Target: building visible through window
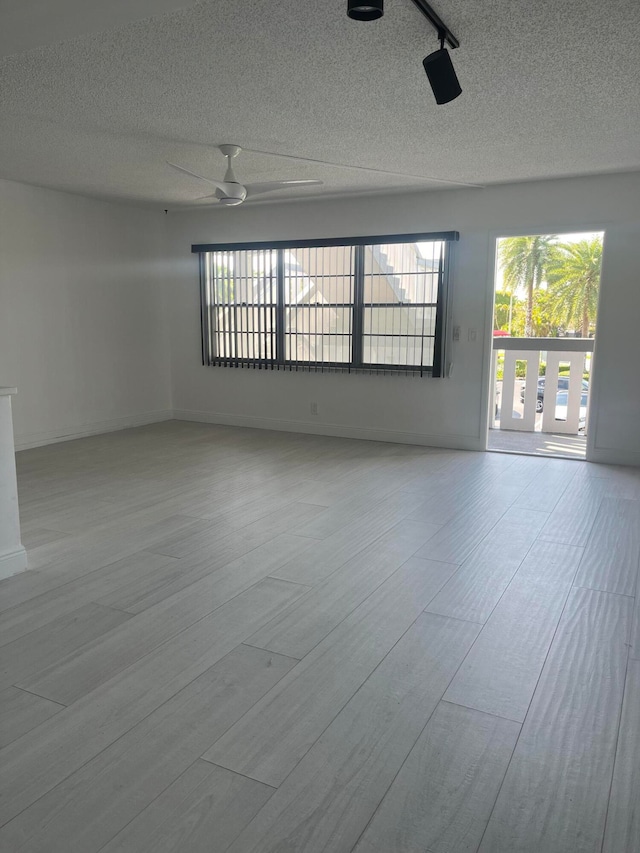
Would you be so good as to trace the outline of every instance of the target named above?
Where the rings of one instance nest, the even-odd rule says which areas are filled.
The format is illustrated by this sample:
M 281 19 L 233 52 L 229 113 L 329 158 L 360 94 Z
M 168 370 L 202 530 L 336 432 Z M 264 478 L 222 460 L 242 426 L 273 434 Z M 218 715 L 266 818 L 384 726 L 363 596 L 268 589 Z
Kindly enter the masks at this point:
M 402 240 L 390 237 L 374 242 L 369 237 L 351 240 L 264 245 L 193 246 L 200 253 L 201 281 L 203 363 L 221 366 L 248 366 L 269 368 L 363 370 L 371 372 L 404 371 L 442 375 L 447 296 L 447 272 L 450 241 L 457 239 L 456 231 L 443 234 L 404 235 Z

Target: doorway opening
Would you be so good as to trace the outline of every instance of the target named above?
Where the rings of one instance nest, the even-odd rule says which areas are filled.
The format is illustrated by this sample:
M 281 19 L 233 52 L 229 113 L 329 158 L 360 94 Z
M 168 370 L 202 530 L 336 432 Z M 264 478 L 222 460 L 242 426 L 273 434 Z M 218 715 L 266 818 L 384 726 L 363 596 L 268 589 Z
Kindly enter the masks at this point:
M 593 361 L 604 232 L 577 233 L 524 235 L 497 238 L 490 388 L 488 450 L 580 459 L 586 458 L 590 380 Z

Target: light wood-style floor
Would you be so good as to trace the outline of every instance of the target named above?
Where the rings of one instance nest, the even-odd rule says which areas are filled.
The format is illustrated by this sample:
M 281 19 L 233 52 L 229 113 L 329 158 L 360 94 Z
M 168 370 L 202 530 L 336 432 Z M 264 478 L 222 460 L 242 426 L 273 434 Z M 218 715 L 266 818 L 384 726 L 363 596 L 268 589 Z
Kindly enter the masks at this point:
M 19 453 L 18 460 L 22 519 L 32 570 L 1 583 L 0 849 L 9 853 L 311 853 L 318 851 L 370 853 L 636 853 L 640 848 L 640 629 L 635 595 L 640 547 L 640 471 L 565 460 L 435 450 L 406 446 L 171 422 Z

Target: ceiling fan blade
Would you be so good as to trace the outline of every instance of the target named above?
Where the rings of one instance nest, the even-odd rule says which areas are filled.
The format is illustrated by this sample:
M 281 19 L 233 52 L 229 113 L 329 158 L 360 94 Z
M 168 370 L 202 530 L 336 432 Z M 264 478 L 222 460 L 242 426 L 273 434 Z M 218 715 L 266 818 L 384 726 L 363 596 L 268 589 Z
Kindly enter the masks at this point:
M 323 181 L 319 180 L 284 180 L 278 181 L 250 184 L 246 185 L 247 193 L 247 197 L 251 197 L 258 194 L 292 188 L 323 185 Z
M 224 182 L 218 181 L 198 174 L 190 170 L 176 164 L 166 161 L 166 164 L 177 170 L 198 179 L 203 180 L 215 186 L 225 194 L 227 194 L 229 190 L 228 185 Z
M 224 198 L 224 194 L 219 189 L 215 193 L 202 196 L 192 199 L 192 202 L 195 202 L 207 200 L 219 200 L 222 195 Z
M 289 160 L 306 162 L 338 168 L 368 172 L 435 182 L 477 188 L 484 188 L 483 184 L 472 183 L 468 182 L 450 179 L 440 178 L 428 175 L 419 175 L 351 164 L 339 163 L 306 157 L 248 148 L 242 150 L 258 154 L 262 154 Z

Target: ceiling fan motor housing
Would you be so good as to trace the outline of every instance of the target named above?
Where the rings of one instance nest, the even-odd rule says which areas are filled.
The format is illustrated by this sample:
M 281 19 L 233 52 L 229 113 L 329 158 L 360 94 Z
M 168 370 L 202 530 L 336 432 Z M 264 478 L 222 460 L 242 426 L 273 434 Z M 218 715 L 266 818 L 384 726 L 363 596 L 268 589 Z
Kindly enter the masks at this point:
M 232 206 L 240 204 L 244 201 L 247 195 L 247 191 L 245 187 L 239 183 L 233 182 L 227 182 L 225 188 L 225 195 L 219 198 L 220 203 Z

